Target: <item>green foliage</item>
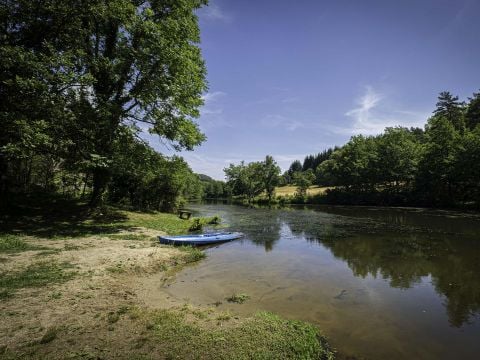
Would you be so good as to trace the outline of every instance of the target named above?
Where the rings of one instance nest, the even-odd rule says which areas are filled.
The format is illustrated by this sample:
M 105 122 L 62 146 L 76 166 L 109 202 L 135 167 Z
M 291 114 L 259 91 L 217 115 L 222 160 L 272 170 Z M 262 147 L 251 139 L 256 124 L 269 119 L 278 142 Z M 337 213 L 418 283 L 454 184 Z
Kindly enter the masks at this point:
M 382 183 L 386 186 L 399 188 L 403 185 L 408 187 L 415 178 L 421 153 L 421 146 L 416 139 L 414 135 L 409 129 L 397 127 L 399 128 L 387 128 L 384 133 L 377 140 L 378 163 L 375 165 L 377 174 L 374 180 L 377 183 Z
M 297 187 L 297 195 L 300 197 L 306 197 L 308 188 L 312 185 L 315 179 L 315 175 L 312 169 L 309 169 L 303 172 L 297 172 L 293 174 L 293 179 L 294 183 Z
M 293 182 L 298 188 L 296 197 L 282 200 L 283 202 L 379 205 L 454 206 L 480 207 L 480 188 L 478 184 L 480 173 L 479 135 L 480 131 L 480 93 L 475 93 L 466 105 L 448 92 L 441 92 L 434 112 L 424 129 L 395 127 L 385 129 L 384 133 L 376 136 L 355 135 L 342 147 L 328 150 L 315 156 L 310 155 L 305 158 L 303 166 L 298 160 L 291 164 L 290 168 L 281 178 L 284 185 Z M 311 184 L 311 172 L 316 163 L 315 180 L 318 186 L 334 187 L 323 194 L 307 197 L 306 190 Z
M 23 251 L 32 250 L 46 249 L 47 248 L 37 246 L 33 246 L 27 243 L 21 236 L 6 234 L 2 234 L 0 237 L 0 253 L 5 252 L 19 252 Z
M 199 177 L 201 183 L 202 189 L 202 197 L 208 199 L 216 199 L 227 198 L 231 196 L 231 192 L 230 189 L 224 181 L 218 181 L 213 179 L 206 175 L 200 174 Z
M 218 216 L 216 215 L 214 216 L 209 219 L 207 219 L 207 224 L 216 225 L 220 224 L 221 222 L 221 218 Z
M 198 178 L 193 173 L 186 162 L 181 158 L 174 156 L 170 158 L 163 157 L 145 143 L 133 137 L 132 132 L 126 129 L 114 144 L 115 150 L 111 167 L 112 179 L 109 185 L 109 200 L 114 203 L 125 203 L 139 209 L 151 209 L 163 211 L 171 211 L 179 207 L 181 200 L 196 192 L 195 185 L 200 186 Z
M 126 127 L 141 123 L 153 134 L 157 134 L 176 149 L 192 149 L 205 139 L 194 120 L 199 114 L 199 108 L 202 104 L 201 94 L 206 90 L 205 68 L 198 45 L 200 38 L 196 10 L 207 3 L 201 0 L 189 0 L 171 3 L 127 0 L 73 2 L 49 0 L 37 3 L 29 1 L 3 2 L 0 6 L 0 21 L 4 31 L 0 43 L 0 95 L 2 99 L 0 113 L 3 128 L 0 137 L 0 172 L 8 176 L 0 178 L 2 194 L 14 191 L 26 191 L 38 182 L 44 189 L 54 190 L 55 174 L 59 168 L 66 173 L 72 173 L 84 183 L 83 189 L 91 186 L 91 205 L 98 205 L 102 200 L 110 178 L 117 143 Z M 61 181 L 73 185 L 76 192 L 86 193 L 78 188 L 79 181 L 72 182 L 64 172 Z
M 275 188 L 278 183 L 280 173 L 280 169 L 272 156 L 266 156 L 265 161 L 259 162 L 252 162 L 246 165 L 243 161 L 238 165 L 230 164 L 230 167 L 224 169 L 227 179 L 227 185 L 231 190 L 233 195 L 247 196 L 248 202 L 252 202 L 252 200 L 263 192 L 265 192 L 270 202 L 274 195 Z
M 267 195 L 269 202 L 271 201 L 274 196 L 275 192 L 275 188 L 278 184 L 281 169 L 271 155 L 267 155 L 263 164 L 263 187 Z
M 469 101 L 466 112 L 465 117 L 466 126 L 471 130 L 474 130 L 480 123 L 480 92 L 478 93 L 474 93 L 472 98 L 469 98 Z
M 191 355 L 191 349 L 195 349 L 195 354 L 198 358 L 227 359 L 308 359 L 328 360 L 334 359 L 334 354 L 326 340 L 313 325 L 298 321 L 286 320 L 270 313 L 263 312 L 257 314 L 238 325 L 225 327 L 218 330 L 208 330 L 187 321 L 185 313 L 161 310 L 148 315 L 147 330 L 151 331 L 162 345 L 167 358 L 184 358 Z
M 453 96 L 449 91 L 444 91 L 439 94 L 438 101 L 434 113 L 436 117 L 442 117 L 446 119 L 457 131 L 463 132 L 465 130 L 465 126 L 464 111 L 465 113 L 464 103 L 457 100 L 459 100 L 458 96 Z
M 453 195 L 453 188 L 456 180 L 455 165 L 461 145 L 461 136 L 452 123 L 447 118 L 439 116 L 434 116 L 429 120 L 426 133 L 428 141 L 427 141 L 420 164 L 420 173 L 418 177 L 418 185 L 427 195 L 430 202 L 437 205 L 452 205 Z
M 251 297 L 247 294 L 243 293 L 235 293 L 225 299 L 229 302 L 235 303 L 242 304 L 247 301 Z
M 203 229 L 203 225 L 204 225 L 200 218 L 194 218 L 189 228 L 189 231 L 200 231 Z
M 199 261 L 205 258 L 206 256 L 205 252 L 195 247 L 189 246 L 181 246 L 177 248 L 184 253 L 182 257 L 183 262 L 186 263 L 191 263 Z

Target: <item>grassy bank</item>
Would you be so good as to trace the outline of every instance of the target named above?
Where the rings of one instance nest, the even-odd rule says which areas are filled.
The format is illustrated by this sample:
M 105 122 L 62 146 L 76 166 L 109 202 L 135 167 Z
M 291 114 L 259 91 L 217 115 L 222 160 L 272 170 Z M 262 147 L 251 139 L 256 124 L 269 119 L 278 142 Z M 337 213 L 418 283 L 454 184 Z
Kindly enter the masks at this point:
M 295 186 L 280 186 L 282 187 L 277 187 L 275 188 L 275 192 L 276 196 L 285 197 L 283 196 L 287 196 L 294 197 L 297 192 L 297 187 Z M 307 195 L 310 196 L 321 194 L 322 194 L 328 189 L 330 188 L 326 187 L 321 187 L 314 185 L 316 186 L 310 186 L 307 190 Z
M 184 266 L 205 258 L 205 252 L 191 247 L 179 248 L 160 245 L 156 239 L 159 234 L 188 232 L 196 220 L 182 220 L 171 214 L 133 212 L 110 207 L 92 214 L 83 204 L 59 201 L 46 207 L 28 204 L 1 218 L 0 247 L 0 359 L 112 359 L 184 359 L 193 358 L 216 359 L 272 359 L 279 358 L 329 359 L 334 357 L 325 339 L 314 326 L 300 322 L 285 320 L 273 314 L 261 313 L 251 317 L 240 317 L 234 314 L 221 312 L 215 308 L 189 306 L 182 300 L 170 299 L 162 290 L 162 285 Z M 155 308 L 145 306 L 145 299 L 156 291 Z M 213 219 L 204 219 L 199 221 L 206 224 Z

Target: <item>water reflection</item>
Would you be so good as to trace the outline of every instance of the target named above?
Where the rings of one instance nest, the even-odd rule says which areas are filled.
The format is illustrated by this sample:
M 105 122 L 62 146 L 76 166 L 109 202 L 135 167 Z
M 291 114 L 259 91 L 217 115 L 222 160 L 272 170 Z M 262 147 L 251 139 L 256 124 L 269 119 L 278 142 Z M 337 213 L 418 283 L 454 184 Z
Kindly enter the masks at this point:
M 255 209 L 227 206 L 223 210 L 222 217 L 227 219 L 231 227 L 243 231 L 248 239 L 258 246 L 263 246 L 266 252 L 274 250 L 279 241 L 290 234 L 298 238 L 303 238 L 310 243 L 318 243 L 330 250 L 334 257 L 345 262 L 351 270 L 354 276 L 364 278 L 370 276 L 386 280 L 391 288 L 409 289 L 429 278 L 436 292 L 443 298 L 450 325 L 458 327 L 470 322 L 480 313 L 480 243 L 477 235 L 480 233 L 480 222 L 478 218 L 461 217 L 447 213 L 416 210 L 370 209 L 365 208 L 329 207 L 299 210 L 275 209 Z
M 438 294 L 445 297 L 445 303 L 450 324 L 459 327 L 466 322 L 476 313 L 480 313 L 480 283 L 478 275 L 480 271 L 480 259 L 478 245 L 466 240 L 456 239 L 454 246 L 448 238 L 424 238 L 414 236 L 394 237 L 373 236 L 338 239 L 330 239 L 326 238 L 317 240 L 332 251 L 334 256 L 345 261 L 355 276 L 365 277 L 370 275 L 388 280 L 391 287 L 407 289 L 420 282 L 422 278 L 430 276 L 434 287 Z
M 345 223 L 341 224 L 329 221 L 323 217 L 317 222 L 307 222 L 302 225 L 285 216 L 284 221 L 291 229 L 293 233 L 302 234 L 308 241 L 317 242 L 330 249 L 334 256 L 346 262 L 355 276 L 364 278 L 370 275 L 388 280 L 391 287 L 407 289 L 420 282 L 425 277 L 430 276 L 434 287 L 438 294 L 445 297 L 445 304 L 450 324 L 456 327 L 460 327 L 471 320 L 474 315 L 480 313 L 480 247 L 477 239 L 470 239 L 460 234 L 453 236 L 437 230 L 431 233 L 410 228 L 408 232 L 397 228 L 397 232 L 391 232 L 389 224 L 405 226 L 414 223 L 412 216 L 394 216 L 387 214 L 387 220 L 392 221 L 363 229 L 370 234 L 353 234 L 351 230 L 346 232 Z M 360 223 L 350 222 L 350 226 L 358 230 L 363 228 Z M 415 230 L 420 233 L 410 233 Z M 423 228 L 426 222 L 422 222 Z

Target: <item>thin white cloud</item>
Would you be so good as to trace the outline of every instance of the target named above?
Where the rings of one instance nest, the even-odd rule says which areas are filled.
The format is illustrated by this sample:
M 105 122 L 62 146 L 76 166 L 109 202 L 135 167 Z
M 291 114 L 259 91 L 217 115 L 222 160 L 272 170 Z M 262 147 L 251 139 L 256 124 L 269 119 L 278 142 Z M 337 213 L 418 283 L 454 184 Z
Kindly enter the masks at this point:
M 219 114 L 223 113 L 223 108 L 220 107 L 218 103 L 219 100 L 227 94 L 221 91 L 217 91 L 215 92 L 207 93 L 202 96 L 203 102 L 204 100 L 204 105 L 201 111 L 201 114 L 204 115 Z
M 189 165 L 195 173 L 204 174 L 210 176 L 215 179 L 220 180 L 224 180 L 224 174 L 223 169 L 228 166 L 228 163 L 223 159 L 194 153 L 190 152 L 185 152 L 180 155 L 188 162 Z
M 354 120 L 349 127 L 343 128 L 333 128 L 333 132 L 345 134 L 355 134 L 374 135 L 382 133 L 386 127 L 402 126 L 407 127 L 423 127 L 428 116 L 428 112 L 407 111 L 389 108 L 387 104 L 383 101 L 385 97 L 370 86 L 367 86 L 363 95 L 356 101 L 357 106 L 344 114 Z
M 216 91 L 214 92 L 210 92 L 203 95 L 202 98 L 204 100 L 205 104 L 206 105 L 211 102 L 215 101 L 222 97 L 226 95 L 226 93 L 221 91 Z
M 199 15 L 201 19 L 204 19 L 210 21 L 216 21 L 227 22 L 227 23 L 232 21 L 232 19 L 231 15 L 221 8 L 220 7 L 216 2 L 210 1 L 208 6 L 204 7 L 199 11 Z
M 272 127 L 280 127 L 285 129 L 289 131 L 293 131 L 299 128 L 305 127 L 303 123 L 297 120 L 288 118 L 281 115 L 275 114 L 269 114 L 260 121 L 263 126 L 274 128 Z
M 296 96 L 291 96 L 293 97 L 288 97 L 281 100 L 281 102 L 285 104 L 298 103 L 300 100 L 300 98 Z
M 223 113 L 223 108 L 221 103 L 221 99 L 225 97 L 227 93 L 220 91 L 216 91 L 214 92 L 207 93 L 202 96 L 202 98 L 204 101 L 204 105 L 201 110 L 201 120 L 200 122 L 201 126 L 205 128 L 222 126 L 223 127 L 231 127 L 232 125 L 227 121 L 226 121 L 222 115 Z

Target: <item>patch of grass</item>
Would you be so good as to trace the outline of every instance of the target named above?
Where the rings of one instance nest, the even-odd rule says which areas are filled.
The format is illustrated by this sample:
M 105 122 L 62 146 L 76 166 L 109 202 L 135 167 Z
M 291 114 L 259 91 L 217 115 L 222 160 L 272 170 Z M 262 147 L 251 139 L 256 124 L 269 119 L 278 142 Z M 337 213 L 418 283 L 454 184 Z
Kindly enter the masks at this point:
M 151 238 L 150 236 L 143 234 L 112 234 L 114 235 L 110 235 L 107 237 L 113 240 L 146 240 Z
M 123 263 L 118 263 L 113 266 L 107 267 L 106 270 L 112 273 L 124 273 L 126 271 L 125 266 Z
M 190 220 L 183 220 L 174 214 L 160 213 L 145 213 L 126 211 L 121 211 L 127 220 L 123 224 L 132 227 L 142 227 L 161 231 L 172 235 L 176 234 L 187 233 L 192 221 Z
M 221 321 L 227 321 L 231 319 L 232 318 L 232 314 L 229 312 L 221 312 L 216 318 L 216 320 Z
M 0 300 L 5 299 L 7 299 L 13 296 L 12 292 L 8 290 L 0 290 Z
M 67 272 L 64 270 L 71 265 L 66 263 L 60 264 L 49 262 L 43 262 L 39 263 L 33 264 L 21 271 L 15 272 L 9 272 L 0 274 L 0 292 L 12 292 L 18 289 L 32 287 L 40 287 L 55 283 L 62 283 L 74 278 L 75 273 L 71 271 Z
M 243 293 L 236 294 L 238 293 L 235 293 L 225 299 L 229 302 L 240 304 L 242 304 L 247 301 L 251 297 L 247 294 Z
M 148 315 L 148 323 L 147 330 L 152 331 L 165 353 L 165 358 L 191 358 L 191 350 L 195 349 L 195 358 L 222 359 L 315 359 L 329 360 L 334 358 L 334 354 L 325 339 L 313 325 L 298 321 L 285 320 L 271 313 L 259 313 L 236 326 L 212 330 L 208 330 L 198 325 L 190 323 L 186 320 L 185 314 L 173 311 L 161 310 Z
M 117 322 L 120 318 L 120 315 L 116 312 L 110 312 L 107 316 L 107 321 L 109 324 L 113 324 Z
M 64 245 L 64 249 L 65 251 L 69 251 L 80 250 L 81 248 L 80 246 L 68 243 L 67 243 L 65 244 Z
M 38 257 L 45 256 L 54 255 L 58 254 L 63 250 L 57 249 L 48 249 L 50 250 L 41 251 L 34 255 Z
M 56 327 L 52 327 L 48 329 L 39 341 L 40 344 L 44 344 L 49 343 L 54 340 L 57 336 L 58 330 Z
M 46 249 L 45 247 L 35 246 L 28 243 L 20 236 L 8 234 L 4 234 L 0 236 L 0 253 L 6 253 L 19 252 L 31 250 L 37 250 Z
M 182 260 L 186 263 L 191 263 L 196 262 L 206 257 L 206 254 L 201 250 L 197 248 L 190 246 L 179 246 L 178 249 L 183 252 Z
M 55 291 L 50 294 L 48 298 L 52 300 L 59 299 L 63 296 L 61 292 L 59 291 Z

